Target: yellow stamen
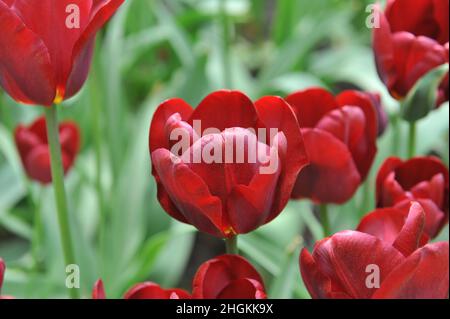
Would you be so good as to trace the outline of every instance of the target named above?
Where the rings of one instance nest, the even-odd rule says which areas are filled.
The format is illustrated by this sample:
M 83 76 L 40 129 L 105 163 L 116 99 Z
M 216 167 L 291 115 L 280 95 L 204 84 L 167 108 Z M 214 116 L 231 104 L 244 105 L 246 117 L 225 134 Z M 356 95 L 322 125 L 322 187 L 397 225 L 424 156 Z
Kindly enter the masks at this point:
M 58 104 L 62 103 L 64 99 L 65 89 L 57 86 L 56 95 L 54 99 L 53 103 L 57 105 Z

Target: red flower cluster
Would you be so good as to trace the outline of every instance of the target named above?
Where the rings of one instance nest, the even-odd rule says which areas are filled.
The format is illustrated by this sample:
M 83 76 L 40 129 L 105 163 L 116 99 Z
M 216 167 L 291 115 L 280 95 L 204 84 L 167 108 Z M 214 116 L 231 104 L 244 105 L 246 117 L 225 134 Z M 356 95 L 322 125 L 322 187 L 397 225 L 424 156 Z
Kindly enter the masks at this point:
M 304 139 L 308 156 L 311 164 L 300 172 L 292 194 L 292 198 L 308 198 L 318 203 L 344 203 L 352 197 L 360 184 L 364 181 L 372 165 L 377 150 L 376 143 L 378 132 L 378 123 L 376 107 L 373 103 L 375 96 L 356 91 L 346 91 L 335 97 L 326 90 L 319 88 L 315 88 L 289 95 L 286 100 L 295 111 Z
M 51 183 L 52 179 L 51 171 L 49 146 L 47 138 L 46 121 L 44 117 L 40 117 L 29 126 L 18 126 L 15 131 L 15 141 L 24 167 L 27 174 L 31 179 L 43 184 Z M 78 126 L 72 122 L 62 122 L 59 127 L 59 133 L 62 152 L 62 157 L 64 172 L 67 173 L 74 164 L 80 145 L 80 134 Z
M 158 188 L 158 200 L 167 213 L 179 221 L 193 225 L 202 231 L 220 237 L 227 237 L 252 231 L 274 219 L 287 204 L 298 173 L 307 163 L 302 136 L 294 113 L 291 108 L 283 99 L 275 97 L 265 97 L 254 103 L 242 93 L 235 91 L 218 91 L 207 96 L 195 110 L 181 99 L 168 100 L 159 106 L 152 120 L 150 131 L 150 150 L 153 166 L 153 172 Z M 270 155 L 275 158 L 277 165 L 272 173 L 262 173 L 261 169 L 269 164 L 260 160 L 260 155 Z M 186 149 L 173 149 L 178 140 L 179 136 L 187 136 L 188 144 Z M 195 154 L 213 153 L 215 161 L 195 160 Z M 265 142 L 255 136 L 263 130 Z M 216 130 L 214 134 L 206 134 L 211 128 Z M 250 163 L 251 151 L 256 161 Z M 240 151 L 244 152 L 241 159 L 236 155 Z M 278 131 L 274 137 L 269 133 L 273 130 Z M 249 146 L 254 139 L 256 148 Z M 196 122 L 201 124 L 201 128 L 196 128 Z M 173 139 L 174 132 L 177 132 L 177 138 Z
M 404 98 L 419 79 L 434 68 L 438 66 L 449 62 L 449 0 L 415 0 L 413 6 L 409 0 L 389 0 L 384 13 L 377 7 L 377 13 L 380 18 L 380 27 L 374 29 L 374 35 L 373 44 L 377 67 L 380 77 L 388 88 L 392 96 L 398 99 Z M 449 100 L 448 91 L 448 73 L 439 89 L 437 105 Z
M 49 106 L 69 98 L 78 92 L 86 80 L 90 66 L 95 40 L 95 35 L 114 13 L 124 0 L 80 0 L 75 2 L 71 0 L 0 0 L 0 48 L 0 84 L 8 94 L 16 100 L 23 103 Z M 76 14 L 72 19 L 69 13 Z
M 394 207 L 407 212 L 411 201 L 417 201 L 424 208 L 425 214 L 425 231 L 430 237 L 434 238 L 440 231 L 448 221 L 449 205 L 449 173 L 447 168 L 438 158 L 432 157 L 418 157 L 406 161 L 396 158 L 390 158 L 385 161 L 380 170 L 377 177 L 376 188 L 376 197 L 377 207 Z
M 155 283 L 149 282 L 138 284 L 125 293 L 124 298 L 127 299 L 188 299 L 192 298 L 197 299 L 266 299 L 264 284 L 262 278 L 252 265 L 242 257 L 235 255 L 223 255 L 208 261 L 201 265 L 196 274 L 193 281 L 193 290 L 192 295 L 181 289 L 164 289 Z M 93 291 L 93 299 L 106 299 L 102 281 L 100 279 L 95 285 Z
M 303 279 L 308 290 L 313 298 L 331 298 L 335 299 L 350 298 L 398 298 L 402 299 L 425 298 L 448 298 L 449 284 L 449 242 L 443 242 L 427 244 L 428 236 L 424 235 L 423 230 L 425 222 L 425 215 L 422 208 L 418 203 L 413 203 L 407 218 L 402 223 L 396 211 L 384 210 L 373 212 L 363 219 L 357 231 L 346 231 L 338 233 L 317 243 L 312 255 L 305 249 L 301 252 L 300 267 Z

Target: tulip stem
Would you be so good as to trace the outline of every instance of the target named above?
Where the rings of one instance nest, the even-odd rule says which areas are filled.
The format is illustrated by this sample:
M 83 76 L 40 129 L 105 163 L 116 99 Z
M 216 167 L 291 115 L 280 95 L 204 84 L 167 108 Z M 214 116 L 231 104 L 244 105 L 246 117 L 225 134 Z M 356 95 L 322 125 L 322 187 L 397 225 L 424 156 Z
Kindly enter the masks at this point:
M 237 255 L 239 254 L 238 247 L 238 238 L 237 236 L 233 236 L 229 238 L 227 238 L 225 239 L 226 245 L 226 253 L 229 254 Z
M 67 200 L 64 182 L 64 174 L 59 136 L 59 129 L 57 115 L 57 106 L 53 105 L 52 107 L 46 108 L 46 119 L 48 140 L 50 151 L 51 169 L 54 192 L 58 218 L 60 235 L 64 258 L 66 266 L 76 264 L 71 234 L 67 204 Z M 69 289 L 69 294 L 72 299 L 79 299 L 79 294 L 78 289 Z
M 324 237 L 327 237 L 331 235 L 330 224 L 329 220 L 328 207 L 326 204 L 321 204 L 319 207 L 320 213 L 320 217 L 323 230 Z
M 408 150 L 408 158 L 412 158 L 415 156 L 416 152 L 416 148 L 417 130 L 417 123 L 415 122 L 411 122 L 409 125 L 409 131 Z
M 220 9 L 220 18 L 222 26 L 223 47 L 222 56 L 224 83 L 225 88 L 230 89 L 232 88 L 232 73 L 231 64 L 230 47 L 231 41 L 230 26 L 229 17 L 227 11 L 227 0 L 221 0 L 220 3 L 221 4 Z

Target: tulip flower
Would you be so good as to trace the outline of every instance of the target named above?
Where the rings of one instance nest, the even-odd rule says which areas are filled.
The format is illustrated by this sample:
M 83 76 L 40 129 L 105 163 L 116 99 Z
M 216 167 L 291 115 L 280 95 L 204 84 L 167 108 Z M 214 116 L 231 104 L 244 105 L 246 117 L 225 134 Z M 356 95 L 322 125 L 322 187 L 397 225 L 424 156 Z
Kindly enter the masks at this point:
M 87 77 L 90 66 L 96 34 L 125 0 L 0 0 L 0 48 L 0 84 L 7 93 L 17 101 L 28 104 L 33 104 L 49 106 L 53 104 L 58 104 L 76 94 L 81 88 Z
M 165 102 L 158 107 L 151 123 L 150 134 L 150 150 L 153 168 L 153 174 L 157 183 L 159 202 L 168 214 L 179 221 L 193 225 L 201 231 L 223 238 L 230 238 L 238 234 L 247 233 L 272 220 L 280 213 L 287 203 L 298 173 L 307 163 L 302 136 L 292 109 L 283 99 L 275 97 L 265 97 L 254 103 L 241 92 L 224 90 L 209 94 L 195 110 L 181 99 L 172 99 Z
M 265 299 L 266 295 L 263 281 L 261 277 L 251 264 L 242 257 L 235 255 L 223 255 L 210 260 L 201 265 L 196 274 L 193 283 L 193 298 L 202 299 Z
M 441 299 L 448 299 L 449 283 L 449 242 L 442 242 L 430 244 L 420 247 L 425 216 L 419 204 L 414 204 L 408 217 L 403 227 L 393 243 L 384 240 L 372 235 L 356 231 L 343 231 L 316 243 L 313 254 L 304 249 L 300 257 L 300 266 L 302 277 L 307 288 L 313 298 L 328 299 L 345 299 L 349 298 L 366 299 L 420 299 L 424 298 Z
M 375 92 L 366 92 L 367 96 L 371 99 L 372 102 L 375 107 L 376 112 L 378 121 L 378 129 L 377 134 L 379 138 L 383 135 L 387 128 L 389 121 L 388 115 L 386 111 L 385 107 L 382 102 L 381 96 L 379 93 Z
M 393 157 L 387 159 L 378 172 L 376 184 L 376 199 L 377 207 L 381 208 L 386 207 L 395 207 L 404 211 L 408 210 L 410 201 L 416 201 L 421 204 L 425 211 L 426 218 L 425 227 L 426 233 L 432 238 L 436 237 L 448 221 L 449 203 L 449 175 L 448 170 L 438 158 L 432 157 L 419 157 L 404 161 L 398 158 Z
M 418 80 L 434 68 L 449 62 L 449 0 L 419 0 L 415 1 L 403 0 L 388 0 L 384 14 L 377 5 L 376 13 L 380 19 L 380 26 L 374 28 L 373 39 L 373 46 L 378 73 L 394 98 L 403 99 L 414 86 Z M 438 105 L 448 100 L 448 73 L 438 91 Z
M 158 285 L 154 283 L 150 282 L 144 282 L 136 285 L 126 292 L 123 299 L 190 299 L 191 297 L 189 293 L 181 289 L 163 289 Z M 95 284 L 92 294 L 92 299 L 106 299 L 106 297 L 102 280 L 98 280 Z
M 46 125 L 46 121 L 44 117 L 40 117 L 28 126 L 19 125 L 15 131 L 15 140 L 23 166 L 29 178 L 45 185 L 52 182 L 50 159 L 50 154 L 47 136 Z M 74 164 L 79 149 L 80 141 L 80 133 L 77 125 L 73 122 L 68 121 L 59 124 L 59 134 L 62 150 L 62 161 L 65 174 L 69 171 Z
M 346 91 L 335 97 L 326 90 L 319 88 L 313 88 L 290 95 L 285 100 L 294 108 L 304 139 L 307 153 L 311 164 L 300 172 L 292 194 L 292 198 L 308 198 L 319 204 L 327 204 L 331 203 L 342 204 L 352 197 L 361 183 L 365 180 L 373 162 L 377 150 L 376 143 L 378 128 L 377 116 L 372 100 L 367 94 L 356 91 Z

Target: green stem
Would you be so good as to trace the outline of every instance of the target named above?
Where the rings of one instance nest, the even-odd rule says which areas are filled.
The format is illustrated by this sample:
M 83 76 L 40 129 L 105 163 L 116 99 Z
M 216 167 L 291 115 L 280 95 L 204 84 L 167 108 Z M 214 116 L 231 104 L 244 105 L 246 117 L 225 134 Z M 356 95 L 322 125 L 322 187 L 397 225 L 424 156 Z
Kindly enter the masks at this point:
M 225 239 L 226 245 L 226 253 L 229 254 L 239 255 L 238 246 L 238 237 L 236 236 L 232 236 L 234 237 L 227 238 Z
M 59 129 L 57 115 L 57 106 L 54 105 L 46 109 L 45 117 L 46 117 L 48 141 L 50 149 L 51 170 L 58 218 L 62 247 L 66 266 L 69 265 L 76 264 L 70 228 L 66 194 L 64 182 L 64 174 L 62 161 L 61 148 L 59 137 Z M 79 293 L 77 289 L 69 289 L 69 293 L 71 298 L 75 299 L 79 298 Z
M 329 221 L 328 206 L 325 204 L 321 204 L 319 207 L 320 213 L 320 217 L 324 235 L 324 237 L 327 237 L 331 235 L 330 223 Z
M 411 122 L 409 125 L 409 130 L 408 149 L 408 158 L 413 158 L 416 154 L 416 148 L 417 128 L 417 123 L 415 122 Z
M 231 41 L 230 24 L 229 17 L 227 13 L 227 7 L 226 9 L 227 0 L 221 0 L 220 14 L 220 18 L 222 26 L 223 45 L 222 60 L 223 66 L 224 84 L 225 88 L 230 89 L 232 88 L 232 77 L 231 60 L 230 49 Z

